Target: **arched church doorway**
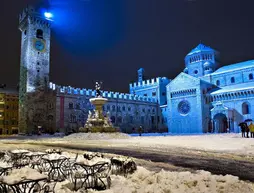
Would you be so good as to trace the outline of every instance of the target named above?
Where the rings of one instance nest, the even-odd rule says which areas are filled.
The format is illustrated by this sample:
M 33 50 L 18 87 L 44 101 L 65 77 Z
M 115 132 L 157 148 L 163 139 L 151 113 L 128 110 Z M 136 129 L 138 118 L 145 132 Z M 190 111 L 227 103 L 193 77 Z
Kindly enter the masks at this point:
M 213 120 L 214 122 L 213 127 L 214 125 L 214 132 L 217 133 L 226 133 L 228 128 L 227 118 L 225 114 L 219 113 L 215 115 Z

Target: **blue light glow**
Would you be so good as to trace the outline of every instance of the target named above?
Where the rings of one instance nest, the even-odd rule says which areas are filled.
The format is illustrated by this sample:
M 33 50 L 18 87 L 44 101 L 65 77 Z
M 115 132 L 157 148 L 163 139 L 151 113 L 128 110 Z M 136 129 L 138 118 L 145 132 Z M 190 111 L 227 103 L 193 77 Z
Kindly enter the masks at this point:
M 45 12 L 44 15 L 47 19 L 52 19 L 53 18 L 53 14 L 49 12 Z

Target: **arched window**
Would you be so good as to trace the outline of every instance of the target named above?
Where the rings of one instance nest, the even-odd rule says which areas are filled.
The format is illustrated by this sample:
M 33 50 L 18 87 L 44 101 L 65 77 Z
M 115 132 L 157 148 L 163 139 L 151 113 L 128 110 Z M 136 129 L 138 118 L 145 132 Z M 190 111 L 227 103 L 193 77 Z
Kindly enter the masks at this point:
M 115 106 L 113 104 L 112 109 L 112 111 L 115 111 Z
M 110 111 L 110 105 L 107 105 L 107 111 Z
M 80 109 L 80 103 L 77 103 L 76 105 L 76 109 Z
M 218 79 L 216 82 L 217 87 L 218 86 L 220 86 L 220 81 Z
M 73 103 L 69 103 L 69 109 L 73 109 Z
M 235 83 L 235 78 L 233 77 L 231 77 L 231 83 Z
M 131 107 L 128 107 L 128 111 L 131 111 Z
M 37 29 L 36 33 L 36 37 L 40 39 L 43 39 L 43 31 L 41 29 Z
M 248 103 L 244 102 L 242 105 L 242 113 L 243 115 L 248 114 L 250 114 L 250 105 Z
M 253 74 L 251 74 L 253 73 L 249 74 L 249 80 L 253 80 Z
M 125 111 L 125 106 L 123 106 L 122 109 L 122 111 Z

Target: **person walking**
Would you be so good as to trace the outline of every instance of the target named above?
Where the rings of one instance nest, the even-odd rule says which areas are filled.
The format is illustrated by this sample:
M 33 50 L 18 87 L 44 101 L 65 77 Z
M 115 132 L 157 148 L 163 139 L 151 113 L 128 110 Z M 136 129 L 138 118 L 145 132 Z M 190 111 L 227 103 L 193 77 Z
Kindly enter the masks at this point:
M 251 138 L 254 138 L 254 125 L 252 121 L 250 125 L 249 124 L 249 129 L 251 133 Z
M 245 125 L 246 130 L 247 138 L 249 138 L 249 134 L 250 130 L 247 124 L 248 123 L 245 123 L 246 127 Z
M 244 121 L 243 123 L 242 121 L 239 125 L 241 129 L 242 137 L 244 138 L 245 137 L 245 133 L 246 129 Z
M 143 129 L 141 125 L 139 128 L 139 132 L 138 130 L 139 134 L 140 137 L 142 135 L 142 131 Z

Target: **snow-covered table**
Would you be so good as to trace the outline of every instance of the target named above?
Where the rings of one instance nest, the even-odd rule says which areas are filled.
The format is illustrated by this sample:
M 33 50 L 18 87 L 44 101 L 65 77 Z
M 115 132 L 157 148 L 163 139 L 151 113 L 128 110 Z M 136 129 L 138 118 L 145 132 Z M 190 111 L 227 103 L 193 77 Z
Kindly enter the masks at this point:
M 108 188 L 110 188 L 111 183 L 111 179 L 109 175 L 110 171 L 110 163 L 108 162 L 99 162 L 93 165 L 90 165 L 80 162 L 74 164 L 75 171 L 74 169 L 72 176 L 72 181 L 74 184 L 74 190 L 76 191 L 81 188 L 85 188 L 87 189 L 91 188 L 93 189 L 104 190 Z M 77 184 L 81 184 L 80 187 L 77 187 Z M 104 183 L 103 179 L 107 180 Z
M 59 181 L 65 180 L 67 176 L 66 175 L 63 170 L 64 164 L 64 162 L 68 161 L 68 158 L 65 156 L 57 154 L 52 154 L 48 155 L 41 158 L 44 160 L 43 166 L 44 164 L 44 167 L 48 167 L 48 176 L 50 180 Z
M 42 152 L 30 152 L 25 155 L 25 156 L 29 158 L 30 161 L 29 162 L 32 168 L 34 169 L 36 166 L 39 170 L 42 159 L 43 156 L 47 155 L 46 153 Z
M 21 169 L 16 169 L 11 171 L 10 175 L 1 177 L 0 180 L 0 192 L 3 193 L 8 193 L 10 189 L 15 193 L 25 193 L 30 192 L 28 193 L 35 192 L 39 192 L 41 189 L 39 182 L 47 179 L 47 176 L 38 172 L 37 171 L 30 168 L 23 168 Z
M 29 164 L 29 159 L 28 161 L 25 155 L 31 151 L 20 149 L 17 150 L 14 150 L 10 152 L 12 155 L 13 166 L 17 168 L 20 168 L 24 166 Z

